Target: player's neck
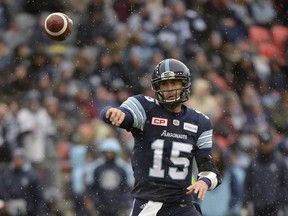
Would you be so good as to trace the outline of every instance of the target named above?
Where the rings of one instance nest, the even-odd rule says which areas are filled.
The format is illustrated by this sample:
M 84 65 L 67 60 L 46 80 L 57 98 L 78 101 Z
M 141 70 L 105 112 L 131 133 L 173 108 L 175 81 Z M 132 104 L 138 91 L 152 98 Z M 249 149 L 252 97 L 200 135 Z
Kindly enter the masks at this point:
M 179 106 L 171 108 L 172 107 L 166 107 L 164 108 L 170 112 L 176 113 L 180 113 L 182 110 L 181 105 L 179 105 Z

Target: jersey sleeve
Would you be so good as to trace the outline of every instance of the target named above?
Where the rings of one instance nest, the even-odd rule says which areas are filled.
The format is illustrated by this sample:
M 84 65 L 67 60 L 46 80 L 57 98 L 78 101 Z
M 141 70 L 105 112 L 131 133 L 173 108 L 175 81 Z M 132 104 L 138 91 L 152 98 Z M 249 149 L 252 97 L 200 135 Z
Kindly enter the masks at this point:
M 133 124 L 133 117 L 130 112 L 130 111 L 124 108 L 118 107 L 116 108 L 120 109 L 120 110 L 125 113 L 125 118 L 124 120 L 119 127 L 125 129 L 129 131 Z M 106 113 L 109 108 L 111 108 L 111 106 L 106 106 L 108 107 L 103 108 L 100 113 L 100 118 L 106 123 L 111 124 L 111 123 L 110 119 L 106 117 Z
M 146 110 L 149 103 L 155 101 L 152 98 L 140 95 L 136 95 L 138 96 L 131 96 L 118 107 L 117 108 L 124 112 L 126 116 L 123 122 L 119 127 L 130 131 L 132 127 L 138 129 L 142 131 L 147 118 L 145 110 Z M 107 110 L 112 106 L 108 106 L 101 110 L 100 114 L 100 118 L 105 122 L 109 124 L 111 124 L 110 119 L 106 118 L 106 114 Z
M 138 129 L 143 130 L 143 128 L 145 124 L 147 118 L 145 109 L 144 104 L 145 106 L 145 102 L 148 102 L 149 99 L 150 98 L 139 95 L 138 96 L 134 96 L 130 97 L 125 101 L 122 103 L 120 107 L 129 110 L 133 117 L 133 127 Z M 153 100 L 152 98 L 151 100 Z M 146 99 L 147 101 L 145 101 Z

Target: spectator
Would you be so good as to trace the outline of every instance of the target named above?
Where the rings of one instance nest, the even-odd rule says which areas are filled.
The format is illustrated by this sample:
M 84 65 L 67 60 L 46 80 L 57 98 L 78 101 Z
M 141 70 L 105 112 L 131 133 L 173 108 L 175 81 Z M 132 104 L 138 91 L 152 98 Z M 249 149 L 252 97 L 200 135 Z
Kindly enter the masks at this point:
M 225 99 L 226 97 L 226 105 L 223 109 L 231 115 L 231 122 L 234 129 L 238 131 L 241 131 L 245 125 L 246 120 L 247 116 L 245 114 L 242 106 L 241 105 L 240 99 L 238 95 L 234 92 L 231 91 L 227 93 Z
M 223 39 L 226 43 L 230 43 L 235 44 L 240 43 L 246 39 L 247 39 L 248 35 L 248 30 L 246 26 L 240 21 L 242 20 L 237 19 L 234 14 L 227 14 L 220 19 L 218 31 L 220 32 L 223 38 Z
M 125 73 L 121 67 L 121 65 L 114 65 L 113 62 L 113 58 L 112 54 L 108 51 L 102 51 L 98 54 L 98 58 L 97 60 L 98 64 L 93 72 L 92 76 L 97 76 L 101 81 L 101 85 L 106 88 L 112 90 L 112 83 L 116 81 L 117 80 L 119 80 L 123 82 L 123 74 Z M 129 73 L 131 72 L 130 70 Z
M 31 89 L 36 86 L 39 75 L 45 74 L 49 72 L 51 68 L 50 61 L 50 57 L 46 52 L 41 49 L 39 50 L 34 50 L 31 57 L 31 64 L 29 64 L 27 78 L 30 82 L 30 89 Z
M 263 106 L 261 102 L 262 101 L 255 100 L 250 103 L 249 107 L 247 107 L 246 114 L 247 117 L 245 125 L 246 128 L 257 133 L 260 133 L 269 130 L 271 121 L 271 118 L 268 111 Z
M 46 158 L 46 145 L 48 145 L 48 140 L 52 138 L 55 133 L 55 129 L 51 118 L 44 107 L 42 106 L 39 92 L 36 90 L 31 90 L 26 94 L 24 99 L 26 106 L 20 109 L 17 115 L 17 121 L 19 125 L 19 145 L 25 149 L 28 158 L 34 165 L 39 165 L 43 164 Z
M 13 54 L 12 59 L 13 65 L 17 66 L 22 64 L 28 66 L 31 62 L 32 49 L 27 43 L 24 43 L 20 44 L 13 49 Z
M 235 1 L 229 1 L 228 5 L 228 9 L 231 9 L 235 15 L 235 17 L 239 19 L 244 25 L 248 27 L 254 24 L 254 22 L 251 16 L 250 17 L 249 8 L 249 4 L 250 2 L 246 0 L 240 0 Z
M 27 66 L 24 64 L 22 64 L 15 67 L 9 77 L 7 77 L 6 82 L 3 86 L 4 89 L 7 94 L 8 95 L 15 99 L 18 99 L 23 97 L 23 91 L 30 89 L 33 87 L 33 80 L 32 83 L 30 78 L 31 78 L 29 74 L 29 70 Z
M 139 4 L 138 1 L 134 0 L 115 0 L 113 4 L 113 9 L 114 9 L 119 21 L 125 23 L 127 20 L 134 12 L 136 10 L 139 8 Z
M 235 144 L 230 146 L 227 151 L 227 169 L 229 181 L 230 193 L 229 201 L 228 206 L 228 215 L 235 216 L 240 216 L 241 208 L 242 208 L 243 192 L 243 185 L 245 177 L 245 167 L 240 163 L 239 159 L 241 156 L 241 149 L 240 151 L 239 146 L 236 142 Z
M 224 77 L 225 73 L 227 73 L 228 67 L 228 62 L 225 56 L 224 48 L 225 42 L 224 44 L 223 38 L 219 31 L 215 31 L 210 34 L 210 39 L 207 44 L 206 47 L 207 58 L 213 67 L 217 72 L 219 74 Z
M 174 16 L 173 18 L 171 10 L 167 8 L 163 8 L 160 12 L 161 14 L 159 22 L 159 24 L 156 28 L 154 33 L 156 40 L 156 44 L 157 46 L 164 54 L 171 49 L 178 46 L 179 45 L 177 39 L 177 33 L 173 28 L 173 22 Z
M 255 22 L 254 24 L 259 25 L 261 25 L 269 28 L 274 22 L 274 20 L 276 17 L 276 12 L 274 8 L 273 1 L 269 0 L 256 0 L 258 1 L 254 1 L 250 2 L 249 6 L 248 6 L 250 14 L 252 18 Z
M 279 133 L 283 134 L 288 132 L 288 124 L 287 120 L 288 116 L 288 102 L 287 104 L 288 97 L 288 93 L 286 92 L 282 92 L 279 102 L 269 109 L 269 113 L 271 117 L 271 122 L 274 127 Z
M 124 71 L 123 79 L 128 86 L 132 89 L 133 93 L 140 93 L 142 89 L 141 86 L 140 81 L 145 75 L 147 71 L 146 72 L 146 68 L 143 63 L 144 63 L 141 58 L 143 54 L 144 53 L 136 51 L 133 48 L 129 50 L 129 52 L 127 60 L 124 66 Z
M 276 61 L 272 60 L 270 63 L 271 70 L 271 74 L 268 77 L 268 83 L 271 88 L 276 90 L 280 92 L 283 91 L 287 91 L 288 89 L 288 83 L 287 85 L 288 80 L 288 76 L 286 72 L 286 69 L 281 67 Z
M 255 67 L 252 60 L 250 55 L 248 54 L 242 54 L 242 56 L 240 60 L 233 66 L 231 70 L 233 77 L 233 86 L 236 91 L 239 94 L 237 95 L 241 95 L 247 83 L 252 83 L 254 86 L 254 88 L 258 88 L 258 79 Z
M 44 27 L 43 23 L 44 23 L 46 18 L 49 14 L 49 12 L 48 11 L 44 11 L 40 13 L 38 17 L 39 17 L 36 21 L 33 27 L 32 28 L 32 37 L 30 37 L 30 41 L 29 39 L 30 44 L 37 44 L 37 47 L 45 46 L 49 46 L 53 45 L 53 41 L 49 38 L 48 38 L 44 32 Z
M 6 0 L 1 0 L 0 3 L 0 12 L 1 10 L 0 17 L 0 30 L 1 34 L 10 27 L 11 18 L 11 14 L 12 16 L 10 9 L 9 11 L 9 6 Z
M 67 115 L 67 118 L 69 118 L 70 122 L 73 126 L 78 122 L 80 121 L 80 115 L 76 110 L 76 102 L 74 99 L 76 89 L 75 84 L 74 82 L 73 84 L 74 79 L 70 79 L 68 80 L 60 81 L 56 86 L 54 92 L 55 97 L 58 98 L 59 101 L 61 101 L 61 103 L 59 103 L 60 109 L 62 112 L 63 110 L 63 114 Z
M 77 109 L 81 116 L 80 116 L 83 121 L 88 121 L 97 117 L 98 115 L 98 113 L 94 106 L 93 107 L 91 96 L 91 92 L 90 88 L 83 85 L 79 85 L 78 90 L 74 98 L 74 101 L 75 99 Z
M 153 34 L 152 33 L 155 29 L 157 25 L 156 21 L 153 18 L 152 14 L 149 9 L 151 9 L 151 3 L 149 3 L 144 1 L 139 3 L 139 7 L 137 11 L 139 13 L 134 13 L 129 16 L 127 20 L 127 27 L 128 25 L 130 31 L 135 34 L 142 34 L 149 37 L 150 38 L 154 38 Z
M 72 168 L 71 173 L 71 197 L 73 208 L 73 210 L 77 216 L 83 215 L 87 214 L 84 203 L 85 183 L 84 173 L 85 169 L 84 168 L 86 164 L 86 156 L 88 147 L 87 145 L 79 144 L 74 144 L 74 145 L 70 147 L 69 156 L 70 163 Z
M 13 153 L 13 159 L 8 169 L 4 173 L 2 177 L 3 179 L 3 186 L 6 197 L 4 197 L 4 200 L 7 205 L 6 213 L 9 215 L 22 215 L 41 216 L 48 215 L 45 211 L 44 199 L 43 195 L 45 187 L 41 178 L 37 172 L 32 168 L 29 160 L 27 159 L 25 150 L 21 148 L 16 148 Z
M 12 153 L 17 146 L 18 127 L 17 126 L 16 120 L 10 111 L 8 105 L 4 103 L 0 103 L 0 163 L 2 162 L 7 163 L 11 161 L 12 157 Z
M 221 173 L 223 177 L 223 181 L 221 185 L 219 186 L 217 190 L 210 191 L 208 196 L 202 201 L 201 200 L 200 205 L 202 210 L 202 214 L 206 216 L 221 216 L 225 215 L 228 211 L 229 207 L 229 200 L 232 193 L 231 189 L 229 184 L 231 180 L 227 167 L 227 163 L 225 160 L 225 153 L 215 142 L 215 145 L 213 145 L 212 152 L 215 163 Z
M 0 39 L 0 68 L 1 76 L 3 76 L 2 74 L 4 70 L 8 68 L 12 68 L 12 67 L 11 61 L 13 54 L 9 48 L 9 47 L 6 42 L 2 39 Z
M 33 1 L 24 1 L 24 3 L 23 7 L 26 12 L 36 15 L 44 11 L 47 11 L 52 12 L 57 11 L 64 12 L 64 5 L 62 1 L 56 0 L 50 0 L 49 2 Z
M 214 124 L 218 126 L 214 129 L 214 136 L 217 141 L 218 145 L 225 149 L 236 142 L 238 134 L 244 126 L 247 121 L 245 113 L 242 109 L 240 101 L 238 96 L 235 92 L 227 92 L 222 95 L 221 92 L 214 97 L 217 99 L 217 103 L 221 104 L 220 108 L 221 110 L 221 116 L 220 114 L 216 120 L 215 118 Z
M 169 9 L 170 7 L 172 14 L 170 14 L 174 17 L 172 27 L 176 32 L 177 34 L 177 39 L 182 46 L 184 47 L 185 45 L 190 43 L 201 44 L 206 36 L 207 30 L 207 24 L 201 15 L 196 11 L 191 9 L 187 9 L 185 3 L 181 0 L 177 1 L 173 0 L 170 0 L 166 2 Z
M 274 7 L 276 14 L 277 18 L 276 16 L 277 23 L 278 21 L 279 23 L 285 25 L 283 26 L 288 26 L 288 21 L 287 23 L 288 19 L 287 15 L 288 13 L 288 6 L 285 1 L 286 0 L 276 0 L 272 1 L 274 2 Z
M 102 156 L 93 163 L 95 164 L 93 174 L 93 181 L 88 187 L 87 192 L 90 198 L 93 202 L 95 210 L 99 212 L 99 216 L 124 216 L 129 214 L 130 209 L 132 205 L 132 198 L 130 194 L 132 187 L 133 181 L 131 165 L 125 161 L 121 159 L 121 154 L 122 150 L 118 140 L 114 138 L 109 138 L 103 140 L 99 147 L 99 150 Z
M 44 102 L 47 97 L 52 97 L 52 96 L 54 93 L 52 88 L 51 87 L 52 83 L 53 83 L 50 76 L 47 73 L 45 74 L 40 75 L 38 80 L 37 83 L 36 87 L 39 91 L 41 96 L 40 96 L 42 100 L 40 101 L 43 102 Z
M 106 43 L 110 36 L 112 32 L 111 23 L 107 21 L 110 20 L 105 13 L 104 1 L 101 0 L 95 3 L 92 0 L 87 6 L 86 11 L 86 15 L 82 17 L 80 23 L 77 28 L 77 45 L 81 47 L 86 46 L 94 46 L 101 49 Z
M 244 185 L 244 195 L 243 206 L 247 212 L 256 216 L 273 216 L 277 215 L 280 211 L 283 200 L 287 200 L 287 194 L 285 190 L 284 190 L 287 186 L 287 182 L 284 181 L 287 177 L 287 171 L 279 159 L 275 156 L 273 138 L 271 134 L 263 132 L 258 135 L 259 139 L 258 152 L 255 158 L 251 162 L 249 166 L 246 171 Z
M 5 190 L 4 183 L 3 172 L 4 171 L 0 170 L 0 175 L 1 173 L 0 178 L 0 215 L 5 216 L 6 216 L 7 202 L 6 204 L 4 200 L 8 199 L 8 195 L 6 191 Z
M 209 82 L 207 80 L 200 78 L 196 79 L 195 79 L 192 86 L 193 86 L 191 96 L 186 103 L 187 106 L 199 111 L 203 113 L 208 116 L 211 120 L 213 123 L 221 114 L 221 110 L 219 105 L 217 102 L 215 97 L 213 96 L 211 91 Z M 210 108 L 213 107 L 213 109 Z
M 104 87 L 102 86 L 97 86 L 99 87 L 95 87 L 95 89 L 91 91 L 94 91 L 92 98 L 93 102 L 93 106 L 95 110 L 99 113 L 101 109 L 102 109 L 106 106 L 111 105 L 111 106 L 117 104 L 116 100 L 115 95 Z

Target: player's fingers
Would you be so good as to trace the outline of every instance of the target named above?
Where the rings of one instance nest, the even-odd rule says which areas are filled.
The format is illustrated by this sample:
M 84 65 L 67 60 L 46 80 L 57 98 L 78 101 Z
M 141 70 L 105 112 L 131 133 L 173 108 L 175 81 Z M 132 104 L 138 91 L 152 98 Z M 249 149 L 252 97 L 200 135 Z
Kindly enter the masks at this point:
M 193 192 L 195 193 L 193 194 L 197 194 L 199 191 L 198 187 L 197 189 L 196 187 Z
M 125 117 L 125 115 L 122 111 L 118 110 L 114 110 L 111 114 L 109 119 L 113 125 L 118 126 L 122 123 Z
M 119 119 L 118 114 L 117 112 L 113 112 L 110 117 L 110 120 L 113 125 L 116 125 L 118 120 Z
M 119 112 L 115 118 L 115 125 L 117 126 L 121 125 L 122 121 L 123 123 L 124 118 L 124 114 L 121 112 L 120 114 Z
M 193 186 L 193 185 L 191 185 L 187 187 L 187 190 L 191 191 L 191 189 L 192 191 L 194 187 Z
M 112 113 L 111 109 L 108 109 L 106 112 L 105 116 L 106 118 L 110 118 L 111 113 Z
M 119 118 L 118 125 L 117 126 L 121 125 L 125 118 L 125 113 L 121 112 L 121 114 Z
M 108 116 L 110 121 L 112 122 L 116 122 L 115 121 L 117 118 L 119 111 L 115 109 L 111 109 L 111 111 L 110 109 L 108 114 L 110 115 Z
M 187 190 L 186 194 L 191 195 L 194 193 L 195 193 L 195 189 L 193 185 L 189 185 L 191 186 L 187 187 L 188 192 Z
M 115 108 L 109 108 L 106 112 L 106 118 L 109 118 L 109 120 L 111 116 L 115 115 L 115 112 L 119 111 Z
M 204 189 L 200 189 L 198 194 L 198 198 L 202 200 L 204 200 L 206 192 L 206 190 Z

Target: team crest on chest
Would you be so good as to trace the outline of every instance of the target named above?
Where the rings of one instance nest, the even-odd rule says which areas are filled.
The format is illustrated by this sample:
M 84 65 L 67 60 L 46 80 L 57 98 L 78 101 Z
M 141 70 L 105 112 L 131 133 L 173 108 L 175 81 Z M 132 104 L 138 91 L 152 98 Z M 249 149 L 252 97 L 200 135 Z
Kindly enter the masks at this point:
M 154 125 L 163 126 L 167 126 L 168 124 L 168 119 L 153 117 L 152 116 L 152 120 L 151 124 Z
M 175 126 L 179 126 L 180 125 L 180 121 L 176 119 L 173 120 L 173 125 Z

